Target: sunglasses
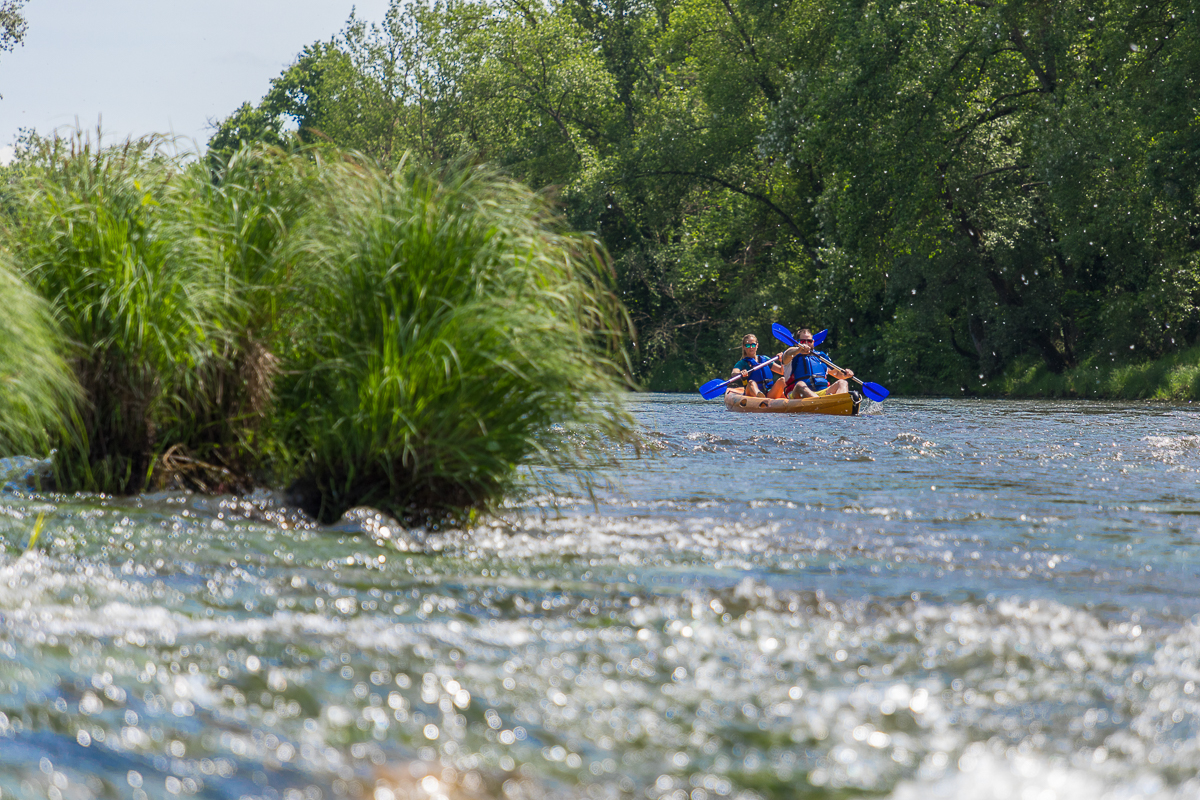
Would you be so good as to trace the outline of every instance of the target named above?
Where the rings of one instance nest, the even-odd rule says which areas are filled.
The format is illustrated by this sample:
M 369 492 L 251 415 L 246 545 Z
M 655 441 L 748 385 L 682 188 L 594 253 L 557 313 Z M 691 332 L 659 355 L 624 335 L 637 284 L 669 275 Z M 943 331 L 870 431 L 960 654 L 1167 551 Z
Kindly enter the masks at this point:
M 745 348 L 750 349 L 756 348 L 758 347 L 758 343 L 751 343 L 749 344 L 745 344 L 741 345 Z
M 802 339 L 796 340 L 800 343 L 806 343 L 810 344 L 814 342 L 814 339 L 810 338 L 806 338 L 808 339 Z

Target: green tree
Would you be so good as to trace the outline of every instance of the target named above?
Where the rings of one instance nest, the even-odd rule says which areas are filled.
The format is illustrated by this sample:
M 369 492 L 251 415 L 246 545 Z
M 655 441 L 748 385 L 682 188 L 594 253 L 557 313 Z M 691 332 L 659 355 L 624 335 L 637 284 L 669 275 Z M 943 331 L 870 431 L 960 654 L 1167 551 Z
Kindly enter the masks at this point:
M 1098 352 L 1158 355 L 1200 337 L 1197 213 L 1200 48 L 1193 4 L 1038 0 L 854 0 L 564 0 L 536 5 L 517 0 L 457 0 L 447 3 L 394 4 L 380 27 L 355 20 L 318 54 L 308 50 L 258 107 L 240 109 L 227 126 L 299 132 L 372 154 L 386 163 L 406 148 L 433 162 L 466 155 L 497 164 L 532 187 L 554 192 L 573 227 L 596 231 L 614 258 L 624 299 L 640 329 L 638 371 L 658 388 L 684 388 L 698 370 L 723 367 L 739 330 L 779 320 L 834 328 L 833 338 L 915 388 L 972 383 L 1030 357 L 1059 372 Z
M 0 52 L 10 52 L 18 45 L 22 44 L 27 28 L 27 24 L 21 9 L 26 0 L 0 0 Z
M 656 373 L 652 364 L 673 361 L 695 369 L 725 368 L 730 346 L 747 326 L 760 328 L 778 318 L 808 321 L 816 311 L 811 276 L 821 260 L 819 235 L 808 200 L 814 193 L 809 174 L 762 155 L 758 142 L 794 58 L 795 43 L 788 29 L 788 8 L 708 0 L 691 0 L 644 9 L 641 26 L 625 25 L 622 30 L 639 30 L 640 44 L 629 49 L 638 54 L 634 125 L 596 184 L 608 191 L 604 211 L 596 221 L 622 270 L 627 301 L 639 325 L 644 364 L 652 385 L 682 388 L 686 379 L 674 369 Z
M 1167 324 L 1195 326 L 1195 302 L 1170 302 L 1162 289 L 1169 263 L 1185 255 L 1187 225 L 1163 219 L 1162 199 L 1147 180 L 1146 154 L 1165 128 L 1185 133 L 1194 127 L 1195 101 L 1179 101 L 1148 114 L 1152 86 L 1173 80 L 1189 87 L 1195 37 L 1182 4 L 1165 3 L 1146 10 L 1135 4 L 1016 2 L 1002 3 L 920 3 L 826 4 L 812 10 L 827 23 L 774 113 L 764 149 L 797 167 L 811 165 L 823 176 L 818 208 L 826 238 L 844 253 L 845 268 L 830 276 L 844 307 L 882 311 L 878 329 L 886 340 L 908 340 L 916 327 L 928 340 L 920 356 L 892 360 L 911 374 L 953 376 L 977 368 L 984 375 L 1027 350 L 1056 372 L 1077 362 L 1082 348 L 1107 347 L 1120 340 L 1158 352 L 1171 344 Z M 1155 50 L 1137 45 L 1138 40 L 1159 42 Z M 1172 243 L 1152 232 L 1160 224 Z
M 345 76 L 352 71 L 347 64 L 348 57 L 334 42 L 322 43 L 318 42 L 305 47 L 296 59 L 278 78 L 272 80 L 270 89 L 256 107 L 244 102 L 232 115 L 219 123 L 208 144 L 209 151 L 219 158 L 228 158 L 247 142 L 271 145 L 301 144 L 330 139 L 323 129 L 339 107 L 348 101 L 349 93 L 345 86 Z
M 0 0 L 0 52 L 9 52 L 22 43 L 27 29 L 27 24 L 21 9 L 26 0 Z

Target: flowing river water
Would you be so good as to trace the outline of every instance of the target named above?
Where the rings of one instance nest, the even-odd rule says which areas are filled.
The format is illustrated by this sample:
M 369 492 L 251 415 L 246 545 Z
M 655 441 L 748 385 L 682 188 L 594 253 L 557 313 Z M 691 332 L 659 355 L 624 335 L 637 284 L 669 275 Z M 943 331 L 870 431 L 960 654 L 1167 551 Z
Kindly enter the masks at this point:
M 892 399 L 852 418 L 739 415 L 689 395 L 633 396 L 643 455 L 615 447 L 594 504 L 577 490 L 538 495 L 469 531 L 404 531 L 364 511 L 332 528 L 318 528 L 266 495 L 239 499 L 173 494 L 124 499 L 35 495 L 11 481 L 30 465 L 20 459 L 0 463 L 10 481 L 0 495 L 0 797 L 406 798 L 837 798 L 1078 800 L 1200 797 L 1200 416 L 1193 407 L 1069 402 Z M 45 520 L 36 548 L 25 547 L 39 515 Z

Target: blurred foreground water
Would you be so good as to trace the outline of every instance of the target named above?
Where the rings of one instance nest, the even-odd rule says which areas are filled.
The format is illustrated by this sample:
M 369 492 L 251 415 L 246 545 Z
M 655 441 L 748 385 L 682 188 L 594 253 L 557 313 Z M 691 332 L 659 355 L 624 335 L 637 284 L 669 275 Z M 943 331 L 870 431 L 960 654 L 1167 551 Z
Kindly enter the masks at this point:
M 646 454 L 615 450 L 596 504 L 565 489 L 539 496 L 472 531 L 402 531 L 365 512 L 332 528 L 316 527 L 269 496 L 215 499 L 179 494 L 123 499 L 37 495 L 11 481 L 31 468 L 22 460 L 0 461 L 0 616 L 0 797 L 423 798 L 957 798 L 1049 800 L 1200 797 L 1200 487 L 1200 417 L 1191 406 L 895 399 L 856 418 L 733 415 L 689 395 L 633 397 Z M 39 514 L 45 519 L 36 550 L 24 551 Z

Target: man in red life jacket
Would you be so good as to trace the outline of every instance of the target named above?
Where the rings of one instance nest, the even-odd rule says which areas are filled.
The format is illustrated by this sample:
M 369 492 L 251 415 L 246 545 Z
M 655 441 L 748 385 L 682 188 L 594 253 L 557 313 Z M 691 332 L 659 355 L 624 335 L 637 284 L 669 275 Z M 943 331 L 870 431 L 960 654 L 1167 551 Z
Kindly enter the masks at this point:
M 826 365 L 818 356 L 828 359 L 828 354 L 814 350 L 812 332 L 806 328 L 801 328 L 796 335 L 797 345 L 784 351 L 781 360 L 783 364 L 785 392 L 789 398 L 796 399 L 844 393 L 849 391 L 848 379 L 855 374 L 850 370 L 840 370 Z

